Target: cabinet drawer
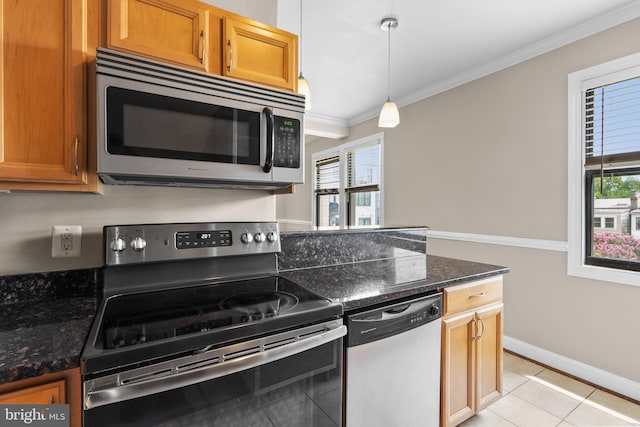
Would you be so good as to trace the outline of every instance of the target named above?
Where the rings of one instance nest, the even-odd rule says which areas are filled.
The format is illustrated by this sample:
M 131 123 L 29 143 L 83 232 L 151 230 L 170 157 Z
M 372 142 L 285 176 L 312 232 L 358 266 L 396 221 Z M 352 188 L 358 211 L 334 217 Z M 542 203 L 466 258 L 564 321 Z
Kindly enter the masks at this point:
M 502 300 L 502 276 L 485 279 L 443 289 L 443 299 L 444 305 L 443 316 L 446 316 L 472 309 L 491 303 Z
M 56 404 L 65 403 L 65 379 L 49 382 L 44 384 L 27 387 L 11 392 L 0 395 L 0 404 L 49 404 L 54 403 Z

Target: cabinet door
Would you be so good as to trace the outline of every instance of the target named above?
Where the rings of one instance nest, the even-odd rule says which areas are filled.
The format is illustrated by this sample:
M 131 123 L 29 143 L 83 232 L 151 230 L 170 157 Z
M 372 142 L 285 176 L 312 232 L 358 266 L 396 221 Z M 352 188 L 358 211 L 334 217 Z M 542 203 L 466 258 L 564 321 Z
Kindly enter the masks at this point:
M 56 404 L 65 403 L 65 380 L 59 380 L 44 384 L 28 387 L 8 393 L 0 395 L 0 404 Z
M 224 16 L 223 21 L 224 45 L 224 58 L 223 75 L 295 91 L 297 87 L 297 36 L 292 34 L 240 16 Z
M 475 315 L 477 321 L 479 338 L 476 339 L 476 370 L 477 374 L 476 391 L 476 410 L 478 411 L 488 406 L 500 397 L 502 393 L 502 379 L 503 357 L 502 349 L 503 345 L 502 341 L 503 329 L 503 303 L 498 303 L 478 310 Z
M 108 17 L 108 47 L 146 56 L 205 71 L 220 74 L 220 57 L 219 53 L 220 39 L 220 24 L 218 19 L 216 31 L 211 32 L 209 25 L 209 9 L 201 2 L 190 0 L 110 0 L 109 4 Z
M 24 188 L 24 183 L 69 184 L 81 184 L 86 182 L 87 176 L 86 166 L 85 93 L 85 60 L 87 0 L 47 0 L 45 9 L 41 0 L 23 0 L 19 1 L 4 1 L 0 10 L 0 24 L 2 31 L 1 56 L 0 117 L 2 117 L 0 140 L 0 188 Z M 19 183 L 14 187 L 6 182 Z
M 475 413 L 475 404 L 473 391 L 475 387 L 475 351 L 474 338 L 476 330 L 475 313 L 469 312 L 461 315 L 442 320 L 442 349 L 441 414 L 441 426 L 448 426 L 456 425 L 469 418 Z

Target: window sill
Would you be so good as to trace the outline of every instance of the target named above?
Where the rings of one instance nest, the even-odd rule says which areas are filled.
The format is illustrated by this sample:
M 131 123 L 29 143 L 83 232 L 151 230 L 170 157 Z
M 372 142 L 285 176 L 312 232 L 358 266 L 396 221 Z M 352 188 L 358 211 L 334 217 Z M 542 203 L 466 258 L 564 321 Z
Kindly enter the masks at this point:
M 640 272 L 624 270 L 620 270 L 604 267 L 588 265 L 573 265 L 569 262 L 567 275 L 578 277 L 627 285 L 636 286 L 640 287 Z

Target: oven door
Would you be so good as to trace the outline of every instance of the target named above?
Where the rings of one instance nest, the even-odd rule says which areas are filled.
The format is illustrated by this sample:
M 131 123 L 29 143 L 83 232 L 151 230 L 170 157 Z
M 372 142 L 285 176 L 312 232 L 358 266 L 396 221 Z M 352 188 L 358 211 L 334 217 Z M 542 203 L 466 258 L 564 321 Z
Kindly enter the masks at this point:
M 111 426 L 336 426 L 342 425 L 342 338 L 347 332 L 340 319 L 324 323 L 212 350 L 206 348 L 189 356 L 84 381 L 84 425 L 92 427 Z

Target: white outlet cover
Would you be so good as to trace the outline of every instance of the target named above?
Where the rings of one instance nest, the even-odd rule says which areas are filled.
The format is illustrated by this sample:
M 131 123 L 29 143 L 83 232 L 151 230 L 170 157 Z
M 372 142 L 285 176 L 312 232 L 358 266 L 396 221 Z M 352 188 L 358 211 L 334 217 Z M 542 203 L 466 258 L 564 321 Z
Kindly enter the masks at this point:
M 78 257 L 81 253 L 81 243 L 82 227 L 78 225 L 56 225 L 52 227 L 52 258 L 65 257 Z M 71 247 L 68 249 L 63 249 L 61 236 L 64 234 L 71 234 L 72 238 Z

